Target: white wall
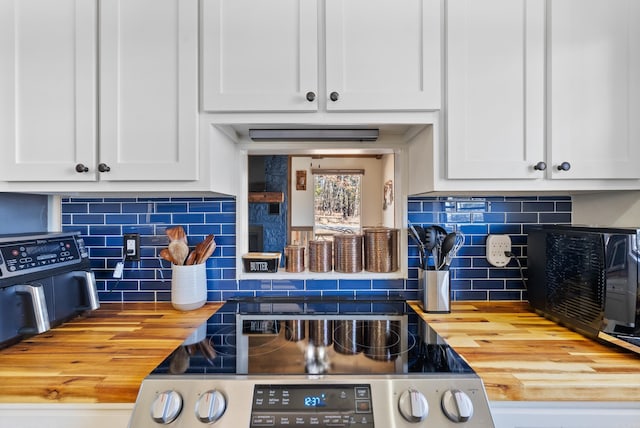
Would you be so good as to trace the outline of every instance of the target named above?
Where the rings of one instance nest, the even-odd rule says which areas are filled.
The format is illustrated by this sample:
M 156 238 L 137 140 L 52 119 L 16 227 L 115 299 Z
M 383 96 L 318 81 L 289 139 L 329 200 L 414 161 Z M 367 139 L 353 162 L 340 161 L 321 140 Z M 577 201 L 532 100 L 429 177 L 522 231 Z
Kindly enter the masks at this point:
M 313 227 L 313 178 L 311 173 L 312 157 L 291 157 L 291 169 L 290 173 L 291 177 L 292 188 L 290 192 L 291 210 L 291 227 Z M 296 180 L 296 171 L 303 170 L 307 172 L 307 186 L 305 191 L 300 190 L 296 190 L 295 186 Z
M 329 157 L 320 159 L 314 159 L 310 157 L 293 157 L 290 170 L 292 187 L 291 194 L 291 227 L 313 227 L 313 182 L 312 169 L 365 169 L 362 184 L 362 226 L 393 225 L 393 221 L 388 224 L 383 216 L 383 189 L 386 173 L 383 169 L 384 165 L 391 162 L 382 160 L 389 157 L 393 160 L 393 155 L 385 155 L 382 159 L 368 158 L 336 158 Z M 295 190 L 296 170 L 307 170 L 307 186 L 305 191 Z M 389 177 L 393 178 L 393 168 Z M 393 209 L 390 209 L 389 213 L 393 216 Z
M 625 191 L 623 192 L 611 192 L 592 194 L 574 195 L 572 199 L 573 205 L 573 211 L 572 220 L 574 224 L 583 224 L 592 225 L 640 227 L 640 191 Z
M 395 209 L 396 197 L 394 177 L 394 172 L 395 170 L 394 165 L 395 155 L 389 154 L 382 157 L 382 178 L 381 189 L 384 189 L 386 182 L 391 180 L 393 184 L 392 189 L 393 189 L 392 194 L 393 197 L 392 202 L 387 208 L 383 210 L 383 226 L 395 228 Z

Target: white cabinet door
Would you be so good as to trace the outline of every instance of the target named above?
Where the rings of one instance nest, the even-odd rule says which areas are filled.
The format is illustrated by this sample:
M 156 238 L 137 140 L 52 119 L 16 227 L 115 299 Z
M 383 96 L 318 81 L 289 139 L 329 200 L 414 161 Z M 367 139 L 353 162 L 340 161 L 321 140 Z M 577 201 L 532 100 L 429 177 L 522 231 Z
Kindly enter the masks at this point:
M 2 152 L 0 159 L 0 181 L 80 180 L 95 180 L 96 120 L 96 1 L 54 0 L 1 0 L 0 5 L 0 145 Z M 80 163 L 90 169 L 87 173 L 75 172 Z
M 281 0 L 275 1 L 253 0 L 202 0 L 202 24 L 203 28 L 202 67 L 203 109 L 207 111 L 315 111 L 318 107 L 318 9 L 316 0 Z
M 325 0 L 325 16 L 318 19 L 318 0 L 282 0 L 271 2 L 256 0 L 203 0 L 203 73 L 202 86 L 204 110 L 222 112 L 280 111 L 284 112 L 317 111 L 320 106 L 330 111 L 392 111 L 396 110 L 413 111 L 436 110 L 440 108 L 441 94 L 440 0 Z M 318 20 L 324 23 L 324 40 L 318 28 Z M 319 47 L 326 48 L 326 59 L 319 55 Z
M 384 111 L 403 110 L 438 110 L 441 104 L 441 42 L 440 29 L 441 11 L 440 0 L 326 0 L 325 32 L 326 36 L 326 86 L 327 110 L 380 110 Z
M 515 179 L 542 178 L 545 174 L 534 169 L 534 165 L 544 160 L 544 31 L 545 8 L 543 0 L 448 0 L 446 4 L 446 132 L 446 177 L 450 179 Z
M 198 18 L 198 0 L 101 0 L 100 5 L 100 150 L 99 163 L 107 166 L 110 170 L 101 174 L 101 180 L 193 180 L 198 178 L 197 158 L 198 138 L 197 100 Z
M 553 178 L 581 179 L 588 178 L 602 179 L 611 178 L 640 178 L 640 3 L 636 0 L 554 0 L 549 2 L 549 70 L 550 109 L 549 113 L 550 169 Z M 571 164 L 569 171 L 560 171 L 556 168 L 564 162 Z

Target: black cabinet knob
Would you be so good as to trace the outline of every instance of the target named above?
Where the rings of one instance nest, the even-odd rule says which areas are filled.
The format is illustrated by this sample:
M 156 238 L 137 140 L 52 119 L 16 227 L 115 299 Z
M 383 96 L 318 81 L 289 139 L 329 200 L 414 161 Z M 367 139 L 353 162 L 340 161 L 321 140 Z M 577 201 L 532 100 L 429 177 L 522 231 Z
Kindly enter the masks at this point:
M 547 166 L 545 162 L 539 161 L 534 167 L 535 170 L 542 171 L 546 170 Z
M 101 172 L 108 172 L 110 171 L 110 167 L 107 165 L 103 163 L 100 163 L 98 166 L 98 170 Z
M 561 164 L 557 166 L 557 169 L 560 171 L 566 171 L 570 170 L 571 166 L 569 162 L 562 162 Z
M 331 92 L 329 98 L 334 102 L 338 100 L 339 98 L 339 93 L 337 92 Z
M 84 165 L 85 164 L 80 163 L 75 166 L 75 168 L 76 172 L 81 173 L 85 173 L 89 171 L 89 168 Z
M 315 100 L 316 96 L 316 94 L 314 92 L 310 91 L 306 93 L 306 97 L 307 101 L 312 102 Z

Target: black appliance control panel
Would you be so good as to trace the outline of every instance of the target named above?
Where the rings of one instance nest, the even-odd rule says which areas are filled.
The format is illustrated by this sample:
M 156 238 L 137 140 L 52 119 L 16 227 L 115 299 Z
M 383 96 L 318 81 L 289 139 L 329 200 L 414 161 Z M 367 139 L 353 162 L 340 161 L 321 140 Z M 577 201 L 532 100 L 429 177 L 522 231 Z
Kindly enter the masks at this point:
M 4 278 L 49 270 L 57 267 L 71 265 L 82 262 L 82 258 L 88 258 L 82 239 L 72 234 L 53 234 L 29 237 L 19 240 L 0 242 L 0 277 Z
M 323 426 L 344 427 L 374 428 L 373 410 L 370 385 L 364 384 L 308 385 L 284 385 L 278 384 L 262 385 L 254 386 L 250 428 L 273 426 L 293 426 L 302 428 Z

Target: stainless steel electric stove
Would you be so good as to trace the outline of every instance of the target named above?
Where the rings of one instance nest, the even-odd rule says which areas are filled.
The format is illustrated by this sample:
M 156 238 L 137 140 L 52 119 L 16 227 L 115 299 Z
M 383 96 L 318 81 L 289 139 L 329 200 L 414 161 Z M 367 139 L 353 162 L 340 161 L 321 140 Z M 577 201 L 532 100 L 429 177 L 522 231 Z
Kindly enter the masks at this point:
M 350 300 L 310 298 L 254 298 L 229 301 L 178 348 L 143 381 L 130 422 L 131 428 L 164 426 L 179 427 L 327 427 L 389 428 L 398 427 L 493 427 L 486 393 L 481 380 L 461 357 L 402 300 Z

